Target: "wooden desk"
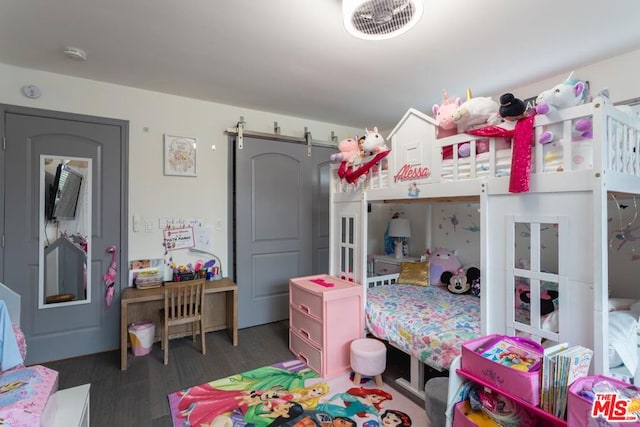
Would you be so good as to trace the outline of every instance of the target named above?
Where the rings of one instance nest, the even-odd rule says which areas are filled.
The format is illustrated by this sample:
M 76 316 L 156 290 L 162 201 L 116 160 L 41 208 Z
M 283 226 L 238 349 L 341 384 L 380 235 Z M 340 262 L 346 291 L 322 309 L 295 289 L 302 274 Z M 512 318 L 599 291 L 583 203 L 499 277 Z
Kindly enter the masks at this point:
M 226 277 L 220 280 L 207 281 L 205 287 L 205 332 L 209 332 L 224 329 L 228 330 L 233 346 L 237 346 L 238 342 L 238 290 L 237 284 Z M 156 325 L 156 334 L 153 341 L 159 341 L 161 337 L 159 311 L 164 303 L 164 290 L 162 286 L 158 288 L 146 289 L 128 288 L 123 291 L 121 298 L 121 328 L 120 333 L 121 345 L 121 370 L 127 370 L 128 346 L 128 324 L 134 321 L 146 319 L 152 320 Z M 185 330 L 170 334 L 170 338 L 181 336 L 191 335 L 187 324 Z M 225 293 L 226 297 L 221 305 L 218 293 Z M 221 318 L 222 311 L 226 315 Z M 133 311 L 129 317 L 129 310 Z

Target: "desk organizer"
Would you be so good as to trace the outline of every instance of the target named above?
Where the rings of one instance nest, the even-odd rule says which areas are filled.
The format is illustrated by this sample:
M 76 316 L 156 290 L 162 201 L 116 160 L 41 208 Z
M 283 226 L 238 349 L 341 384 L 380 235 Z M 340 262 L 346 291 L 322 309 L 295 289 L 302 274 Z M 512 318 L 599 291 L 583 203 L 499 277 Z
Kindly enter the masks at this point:
M 520 370 L 512 367 L 500 364 L 482 356 L 478 350 L 485 348 L 503 336 L 494 334 L 467 341 L 462 345 L 461 364 L 461 369 L 486 382 L 502 390 L 508 390 L 512 394 L 537 407 L 540 402 L 540 369 L 529 371 Z M 543 354 L 543 348 L 537 343 L 528 339 L 516 338 L 528 346 L 530 350 Z

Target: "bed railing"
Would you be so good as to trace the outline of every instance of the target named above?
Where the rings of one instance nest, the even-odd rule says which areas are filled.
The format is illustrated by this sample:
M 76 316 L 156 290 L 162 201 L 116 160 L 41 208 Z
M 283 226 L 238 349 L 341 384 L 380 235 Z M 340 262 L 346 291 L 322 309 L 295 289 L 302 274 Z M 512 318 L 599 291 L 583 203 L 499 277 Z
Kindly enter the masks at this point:
M 595 169 L 640 177 L 640 119 L 619 109 L 599 97 L 594 102 L 538 116 L 534 120 L 534 140 L 532 144 L 532 175 L 565 173 Z M 431 146 L 430 154 L 431 162 L 423 160 L 421 164 L 429 167 L 433 174 L 428 178 L 427 183 L 452 182 L 485 178 L 499 178 L 509 176 L 511 167 L 511 147 L 506 139 L 479 137 L 466 134 L 458 134 L 449 137 L 438 139 Z M 392 171 L 382 168 L 367 175 L 365 181 L 349 184 L 337 178 L 336 165 L 332 172 L 334 185 L 332 190 L 337 193 L 365 190 L 386 189 L 393 185 Z M 592 136 L 584 135 L 576 129 L 578 124 L 586 121 L 592 124 Z M 553 131 L 554 140 L 546 145 L 537 142 L 544 131 Z M 460 146 L 468 144 L 465 148 L 470 154 L 466 157 L 459 156 Z M 387 157 L 389 165 L 393 164 L 394 151 Z M 442 154 L 445 150 L 449 158 L 443 160 Z M 402 183 L 403 189 L 407 183 Z
M 367 288 L 371 288 L 381 286 L 395 284 L 400 274 L 396 273 L 392 274 L 377 276 L 367 277 Z

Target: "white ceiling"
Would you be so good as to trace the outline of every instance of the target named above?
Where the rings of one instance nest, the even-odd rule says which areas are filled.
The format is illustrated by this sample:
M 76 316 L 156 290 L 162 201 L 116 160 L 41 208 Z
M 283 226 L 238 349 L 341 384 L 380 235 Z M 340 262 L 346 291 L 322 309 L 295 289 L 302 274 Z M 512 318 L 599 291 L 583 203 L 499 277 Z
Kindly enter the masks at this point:
M 244 107 L 357 127 L 392 128 L 410 106 L 429 113 L 433 104 L 441 101 L 443 89 L 462 97 L 469 86 L 475 96 L 498 94 L 585 65 L 640 48 L 640 0 L 585 1 L 581 0 L 425 0 L 425 15 L 415 28 L 394 40 L 366 41 L 349 36 L 342 25 L 341 0 L 0 0 L 0 62 L 14 65 Z M 71 45 L 86 50 L 88 58 L 84 63 L 64 58 L 63 47 Z

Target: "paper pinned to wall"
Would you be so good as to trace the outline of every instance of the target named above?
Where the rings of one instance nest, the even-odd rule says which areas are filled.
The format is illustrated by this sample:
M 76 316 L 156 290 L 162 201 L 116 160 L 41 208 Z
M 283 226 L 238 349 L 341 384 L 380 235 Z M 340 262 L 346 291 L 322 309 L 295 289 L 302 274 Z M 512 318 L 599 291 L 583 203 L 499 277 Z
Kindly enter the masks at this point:
M 194 236 L 194 245 L 192 249 L 193 250 L 210 253 L 213 254 L 213 229 L 212 225 L 208 224 L 203 224 L 198 226 L 193 226 Z

